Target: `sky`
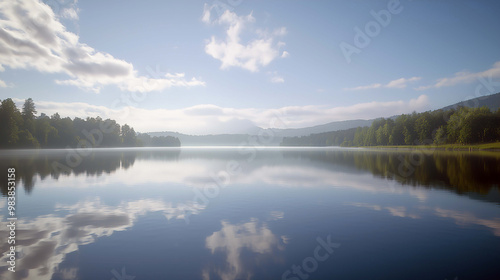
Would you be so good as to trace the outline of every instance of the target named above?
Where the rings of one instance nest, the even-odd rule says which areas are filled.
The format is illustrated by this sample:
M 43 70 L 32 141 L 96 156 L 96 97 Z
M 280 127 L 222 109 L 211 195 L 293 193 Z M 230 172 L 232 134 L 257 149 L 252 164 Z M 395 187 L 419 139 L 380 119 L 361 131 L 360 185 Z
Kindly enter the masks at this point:
M 252 127 L 298 128 L 351 119 L 368 119 L 436 109 L 469 99 L 500 92 L 500 16 L 500 1 L 432 1 L 428 0 L 332 1 L 305 1 L 291 0 L 261 1 L 237 0 L 194 1 L 153 1 L 0 0 L 0 99 L 11 98 L 21 107 L 24 100 L 32 97 L 39 113 L 51 115 L 57 112 L 63 117 L 100 117 L 114 119 L 121 124 L 127 123 L 140 132 L 173 131 L 190 134 L 237 133 Z

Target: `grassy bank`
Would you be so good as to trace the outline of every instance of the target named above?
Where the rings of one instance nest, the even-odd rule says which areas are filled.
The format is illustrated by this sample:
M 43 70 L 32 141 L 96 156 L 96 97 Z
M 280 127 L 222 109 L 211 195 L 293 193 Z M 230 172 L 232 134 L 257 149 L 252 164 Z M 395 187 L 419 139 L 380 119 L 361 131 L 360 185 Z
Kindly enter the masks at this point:
M 480 150 L 489 151 L 500 151 L 500 142 L 496 142 L 492 143 L 478 144 L 467 145 L 455 144 L 433 145 L 411 145 L 389 146 L 366 146 L 363 148 L 379 148 L 402 149 L 434 149 L 450 151 L 482 151 Z

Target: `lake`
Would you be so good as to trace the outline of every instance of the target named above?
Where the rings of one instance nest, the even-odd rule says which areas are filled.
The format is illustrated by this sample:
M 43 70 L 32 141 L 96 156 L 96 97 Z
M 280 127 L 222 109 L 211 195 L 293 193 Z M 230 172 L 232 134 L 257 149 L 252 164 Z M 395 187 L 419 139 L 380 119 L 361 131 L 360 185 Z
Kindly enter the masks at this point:
M 184 147 L 166 148 L 102 149 L 76 152 L 72 150 L 0 151 L 2 198 L 0 202 L 1 216 L 0 238 L 1 246 L 0 279 L 7 279 L 293 279 L 500 279 L 500 193 L 500 153 L 486 152 L 405 151 L 333 148 L 228 147 Z M 14 167 L 17 186 L 15 213 L 15 272 L 9 271 L 9 253 L 8 168 Z

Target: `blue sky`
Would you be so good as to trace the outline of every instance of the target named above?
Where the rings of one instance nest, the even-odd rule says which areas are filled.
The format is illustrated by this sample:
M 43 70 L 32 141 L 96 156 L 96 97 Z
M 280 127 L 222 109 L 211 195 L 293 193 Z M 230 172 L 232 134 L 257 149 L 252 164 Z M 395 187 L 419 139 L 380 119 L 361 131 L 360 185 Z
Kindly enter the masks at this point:
M 278 126 L 274 120 L 278 115 L 280 127 L 302 127 L 349 119 L 365 119 L 435 109 L 471 98 L 500 92 L 500 35 L 498 31 L 500 4 L 496 1 L 387 1 L 258 1 L 236 0 L 196 1 L 122 1 L 16 0 L 0 1 L 0 99 L 12 98 L 19 103 L 29 97 L 33 97 L 39 111 L 51 115 L 57 111 L 63 116 L 82 117 L 99 115 L 115 119 L 120 123 L 128 123 L 141 132 L 170 130 L 193 134 L 239 132 L 254 125 L 265 127 Z

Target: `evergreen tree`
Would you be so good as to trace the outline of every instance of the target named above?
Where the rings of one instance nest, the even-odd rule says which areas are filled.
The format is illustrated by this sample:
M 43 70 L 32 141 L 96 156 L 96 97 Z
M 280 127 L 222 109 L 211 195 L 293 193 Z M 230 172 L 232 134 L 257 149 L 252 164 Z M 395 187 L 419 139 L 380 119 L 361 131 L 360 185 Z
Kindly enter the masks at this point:
M 22 115 L 24 123 L 24 128 L 30 132 L 30 134 L 34 134 L 35 133 L 34 124 L 35 114 L 37 113 L 34 102 L 31 98 L 29 98 L 25 100 L 22 111 Z
M 17 144 L 19 137 L 18 138 L 19 127 L 22 122 L 22 119 L 20 113 L 12 99 L 9 98 L 2 101 L 0 107 L 0 148 L 4 148 L 13 147 Z

